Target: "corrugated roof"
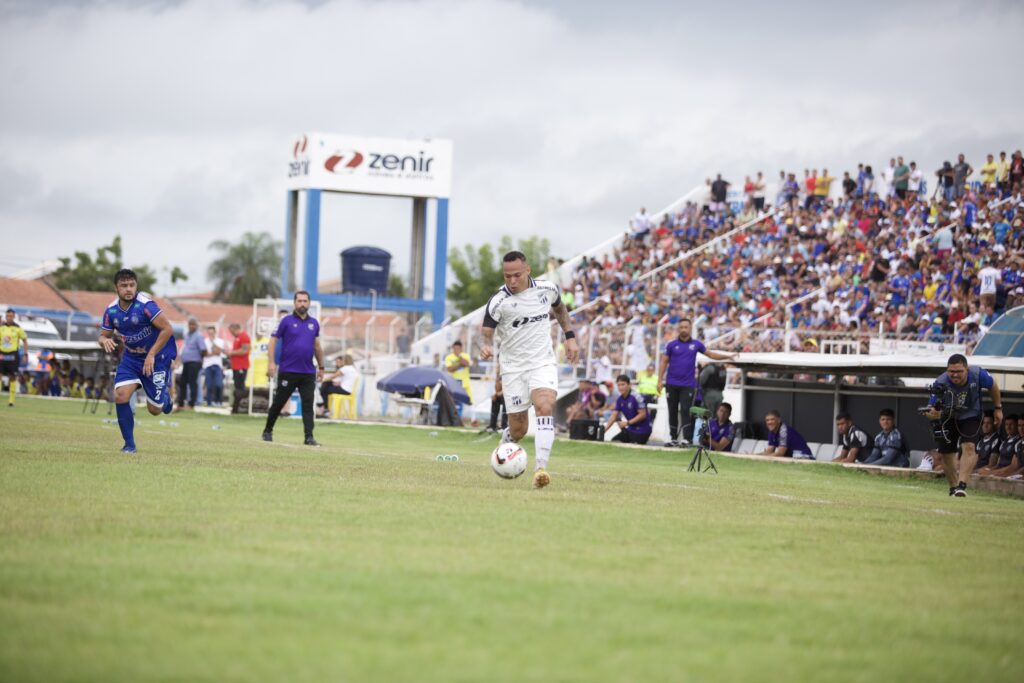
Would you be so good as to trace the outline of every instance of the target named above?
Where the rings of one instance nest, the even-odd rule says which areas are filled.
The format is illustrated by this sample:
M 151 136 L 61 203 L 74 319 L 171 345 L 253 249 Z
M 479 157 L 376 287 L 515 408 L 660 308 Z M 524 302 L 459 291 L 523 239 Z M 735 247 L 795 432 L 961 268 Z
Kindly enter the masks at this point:
M 59 295 L 44 282 L 40 280 L 20 280 L 9 278 L 0 278 L 0 302 L 6 305 L 38 308 L 63 311 L 69 311 L 73 310 Z

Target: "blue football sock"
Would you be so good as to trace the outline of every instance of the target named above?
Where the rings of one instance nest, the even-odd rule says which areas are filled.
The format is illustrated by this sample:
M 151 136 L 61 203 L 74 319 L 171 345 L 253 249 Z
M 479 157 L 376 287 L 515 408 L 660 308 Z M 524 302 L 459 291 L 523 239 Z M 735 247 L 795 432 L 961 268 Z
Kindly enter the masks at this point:
M 163 414 L 168 414 L 172 412 L 173 406 L 173 401 L 172 403 L 170 392 L 165 393 L 165 400 L 162 409 Z
M 134 430 L 134 416 L 131 405 L 127 402 L 122 404 L 116 404 L 116 409 L 118 420 L 118 424 L 126 446 L 135 447 L 133 432 Z

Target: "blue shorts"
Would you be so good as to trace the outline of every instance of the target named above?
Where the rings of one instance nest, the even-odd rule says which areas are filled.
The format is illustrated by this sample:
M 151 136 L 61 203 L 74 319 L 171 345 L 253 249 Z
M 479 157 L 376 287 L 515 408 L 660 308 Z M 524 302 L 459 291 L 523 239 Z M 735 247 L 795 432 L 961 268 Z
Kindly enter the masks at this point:
M 169 386 L 172 375 L 171 366 L 175 356 L 161 353 L 156 356 L 152 374 L 148 376 L 142 373 L 146 355 L 125 352 L 118 366 L 115 378 L 115 388 L 140 383 L 149 403 L 162 407 L 168 399 Z

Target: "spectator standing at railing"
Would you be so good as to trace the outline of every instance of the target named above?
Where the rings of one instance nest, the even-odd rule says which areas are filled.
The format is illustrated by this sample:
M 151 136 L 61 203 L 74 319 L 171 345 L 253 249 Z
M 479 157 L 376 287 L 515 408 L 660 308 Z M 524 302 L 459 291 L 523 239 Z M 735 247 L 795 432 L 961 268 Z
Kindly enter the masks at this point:
M 720 172 L 711 184 L 710 188 L 711 204 L 711 211 L 716 214 L 720 214 L 726 210 L 726 202 L 728 190 L 730 183 L 722 178 Z
M 630 236 L 634 239 L 638 239 L 646 236 L 653 226 L 649 215 L 648 215 L 645 207 L 641 207 L 639 211 L 633 218 L 630 223 L 631 228 L 631 232 Z
M 996 185 L 996 180 L 998 172 L 998 167 L 993 154 L 988 154 L 986 158 L 986 163 L 983 164 L 979 170 L 981 181 L 984 188 L 994 188 Z
M 895 195 L 902 201 L 906 199 L 908 195 L 910 181 L 911 169 L 905 164 L 902 156 L 898 156 L 894 170 L 893 182 Z
M 766 184 L 761 171 L 758 171 L 755 179 L 753 183 L 753 188 L 751 193 L 753 210 L 758 213 L 764 211 Z
M 737 354 L 711 351 L 700 341 L 692 338 L 692 322 L 688 317 L 679 321 L 677 338 L 667 344 L 659 370 L 658 393 L 666 389 L 669 415 L 670 439 L 666 445 L 677 446 L 680 440 L 680 412 L 685 420 L 689 420 L 689 410 L 693 405 L 698 386 L 696 372 L 697 353 L 702 353 L 714 360 L 733 360 Z
M 958 154 L 958 160 L 957 164 L 953 166 L 953 177 L 954 195 L 957 200 L 964 195 L 966 181 L 972 175 L 974 171 L 973 167 L 965 160 L 965 154 Z
M 828 169 L 823 167 L 821 175 L 816 178 L 814 193 L 815 197 L 815 202 L 820 206 L 824 205 L 828 198 L 831 190 L 831 185 L 834 181 L 834 178 L 828 175 Z
M 848 171 L 843 172 L 842 187 L 845 199 L 850 201 L 854 196 L 857 189 L 857 182 L 853 179 L 851 177 Z

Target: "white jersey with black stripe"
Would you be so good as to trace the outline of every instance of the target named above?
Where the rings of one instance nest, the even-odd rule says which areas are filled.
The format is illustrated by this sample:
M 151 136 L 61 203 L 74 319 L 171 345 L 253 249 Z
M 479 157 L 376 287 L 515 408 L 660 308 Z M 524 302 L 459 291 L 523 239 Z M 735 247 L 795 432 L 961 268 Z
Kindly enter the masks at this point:
M 514 295 L 504 286 L 489 299 L 485 308 L 484 326 L 494 328 L 500 369 L 503 374 L 520 372 L 556 362 L 552 344 L 549 319 L 551 309 L 555 304 L 561 305 L 561 296 L 558 285 L 547 280 L 530 278 L 530 287 Z

